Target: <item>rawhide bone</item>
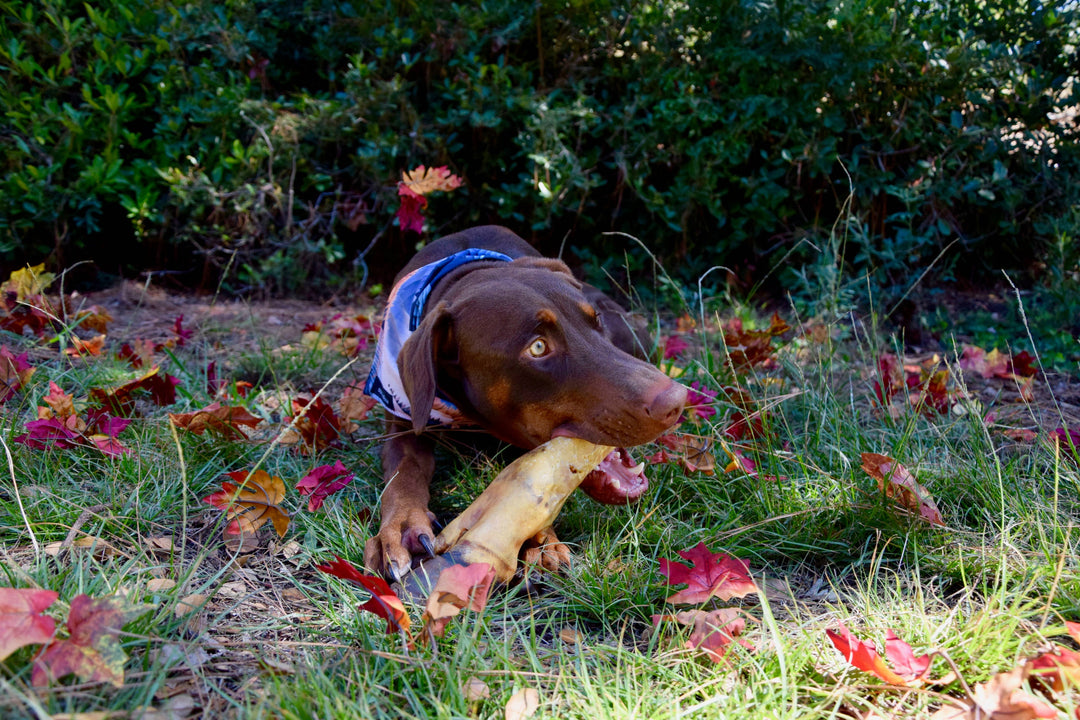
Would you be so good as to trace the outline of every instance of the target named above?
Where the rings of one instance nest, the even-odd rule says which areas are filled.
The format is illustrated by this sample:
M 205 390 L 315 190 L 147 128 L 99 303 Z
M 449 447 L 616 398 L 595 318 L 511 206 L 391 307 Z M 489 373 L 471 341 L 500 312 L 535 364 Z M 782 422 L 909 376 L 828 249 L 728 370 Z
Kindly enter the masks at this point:
M 499 580 L 508 581 L 514 577 L 519 552 L 525 541 L 551 525 L 567 499 L 583 480 L 614 448 L 573 438 L 556 437 L 525 454 L 504 469 L 464 512 L 447 525 L 435 540 L 434 549 L 439 554 L 452 550 L 459 563 L 491 563 Z

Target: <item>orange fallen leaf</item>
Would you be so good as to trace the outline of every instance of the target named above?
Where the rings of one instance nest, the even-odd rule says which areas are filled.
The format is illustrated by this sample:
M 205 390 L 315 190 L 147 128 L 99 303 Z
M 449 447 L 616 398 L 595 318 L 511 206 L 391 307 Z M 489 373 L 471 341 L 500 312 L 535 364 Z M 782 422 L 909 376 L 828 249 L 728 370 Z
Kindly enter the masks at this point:
M 1059 715 L 1055 709 L 1023 690 L 1021 686 L 1026 678 L 1026 667 L 1022 666 L 1006 673 L 999 673 L 986 682 L 977 684 L 962 706 L 944 706 L 931 716 L 931 720 L 1033 720 L 1037 718 L 1055 718 Z
M 254 416 L 241 406 L 225 406 L 217 401 L 205 407 L 190 413 L 169 413 L 170 421 L 178 428 L 200 435 L 209 430 L 229 439 L 245 440 L 249 436 L 240 428 L 254 428 L 261 422 L 260 418 Z
M 367 417 L 377 404 L 377 400 L 363 393 L 363 386 L 350 385 L 344 391 L 338 405 L 338 412 L 346 430 L 350 432 L 355 431 L 359 426 L 359 422 Z
M 231 522 L 226 528 L 226 534 L 253 533 L 270 520 L 279 536 L 284 536 L 290 522 L 290 518 L 287 512 L 279 506 L 285 495 L 284 481 L 279 477 L 269 475 L 266 471 L 258 470 L 253 473 L 246 471 L 238 471 L 226 474 L 241 485 L 226 482 L 222 482 L 222 490 L 205 497 L 204 501 L 224 511 Z
M 70 338 L 71 346 L 64 349 L 64 354 L 73 357 L 96 356 L 100 356 L 104 345 L 105 338 L 105 334 L 100 334 L 88 340 L 83 340 L 73 334 Z
M 924 487 L 920 485 L 905 467 L 891 458 L 877 453 L 861 453 L 862 468 L 876 480 L 880 491 L 904 507 L 918 514 L 932 524 L 941 526 L 945 524 L 932 496 Z
M 700 604 L 713 597 L 723 600 L 743 597 L 748 594 L 757 592 L 758 588 L 750 578 L 748 565 L 741 560 L 721 553 L 712 553 L 701 541 L 696 547 L 676 553 L 683 559 L 692 562 L 691 566 L 665 559 L 660 559 L 660 573 L 665 576 L 668 585 L 688 584 L 686 588 L 668 597 L 666 602 L 676 604 Z

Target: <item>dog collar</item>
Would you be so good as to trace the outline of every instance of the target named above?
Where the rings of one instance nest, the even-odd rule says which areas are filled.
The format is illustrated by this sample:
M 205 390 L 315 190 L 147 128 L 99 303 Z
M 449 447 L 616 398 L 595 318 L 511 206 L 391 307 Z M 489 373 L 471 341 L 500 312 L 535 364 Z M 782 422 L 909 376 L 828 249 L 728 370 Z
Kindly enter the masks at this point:
M 403 345 L 418 327 L 423 317 L 429 297 L 436 284 L 450 272 L 468 263 L 480 261 L 510 262 L 512 258 L 502 253 L 478 248 L 471 248 L 458 252 L 412 271 L 398 282 L 392 289 L 387 302 L 371 368 L 364 389 L 364 393 L 375 399 L 394 415 L 405 420 L 412 420 L 411 407 L 404 389 L 398 365 L 398 358 Z M 449 424 L 460 420 L 460 413 L 454 404 L 438 392 L 427 424 Z

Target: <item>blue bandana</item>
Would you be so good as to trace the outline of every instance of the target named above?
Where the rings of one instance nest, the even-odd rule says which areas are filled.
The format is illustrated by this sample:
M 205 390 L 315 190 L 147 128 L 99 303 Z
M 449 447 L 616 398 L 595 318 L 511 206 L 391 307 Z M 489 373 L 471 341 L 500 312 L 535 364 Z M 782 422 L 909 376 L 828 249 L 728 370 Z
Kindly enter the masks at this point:
M 435 285 L 450 272 L 467 263 L 479 261 L 509 261 L 513 259 L 505 254 L 478 248 L 470 248 L 416 269 L 403 278 L 392 290 L 388 299 L 371 369 L 363 392 L 379 401 L 392 415 L 411 421 L 411 408 L 402 383 L 397 361 L 402 347 L 419 325 L 423 317 L 428 299 Z M 460 420 L 460 413 L 451 402 L 437 394 L 428 424 L 449 424 Z

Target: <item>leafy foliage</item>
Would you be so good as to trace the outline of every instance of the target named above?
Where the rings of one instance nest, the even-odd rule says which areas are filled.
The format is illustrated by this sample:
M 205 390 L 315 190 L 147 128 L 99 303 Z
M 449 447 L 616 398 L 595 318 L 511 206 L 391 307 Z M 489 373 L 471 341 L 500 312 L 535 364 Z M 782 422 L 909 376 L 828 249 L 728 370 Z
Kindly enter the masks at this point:
M 184 261 L 191 283 L 270 293 L 366 278 L 367 261 L 410 247 L 421 225 L 412 209 L 428 200 L 399 181 L 403 169 L 440 166 L 462 189 L 431 201 L 428 229 L 494 220 L 559 241 L 570 232 L 587 266 L 624 245 L 621 239 L 594 240 L 602 230 L 618 229 L 646 239 L 688 278 L 721 261 L 742 277 L 760 277 L 762 258 L 787 260 L 778 281 L 810 291 L 835 253 L 845 278 L 869 273 L 881 288 L 907 284 L 911 267 L 924 266 L 948 248 L 940 267 L 945 276 L 1003 267 L 1032 268 L 1046 251 L 1055 289 L 1074 285 L 1078 155 L 1067 90 L 1076 57 L 1077 7 L 1023 1 L 988 11 L 976 0 L 939 5 L 861 0 L 841 6 L 819 2 L 638 4 L 619 2 L 521 5 L 508 0 L 479 4 L 352 2 L 188 3 L 180 7 L 124 0 L 101 9 L 73 0 L 0 4 L 0 102 L 7 109 L 0 167 L 0 250 L 24 261 L 52 251 L 59 262 L 87 256 L 108 267 Z

